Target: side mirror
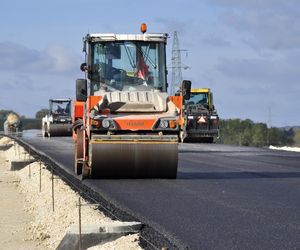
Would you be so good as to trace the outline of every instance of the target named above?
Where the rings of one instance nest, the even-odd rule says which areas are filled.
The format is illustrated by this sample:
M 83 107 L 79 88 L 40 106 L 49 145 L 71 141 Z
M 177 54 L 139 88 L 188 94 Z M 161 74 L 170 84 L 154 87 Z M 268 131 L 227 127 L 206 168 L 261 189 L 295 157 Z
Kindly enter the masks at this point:
M 182 85 L 182 95 L 184 100 L 188 100 L 190 99 L 191 87 L 191 81 L 185 80 L 183 80 Z
M 87 80 L 85 79 L 77 79 L 76 82 L 76 100 L 81 102 L 85 102 L 87 99 Z
M 86 47 L 86 41 L 83 41 L 83 52 L 87 52 Z

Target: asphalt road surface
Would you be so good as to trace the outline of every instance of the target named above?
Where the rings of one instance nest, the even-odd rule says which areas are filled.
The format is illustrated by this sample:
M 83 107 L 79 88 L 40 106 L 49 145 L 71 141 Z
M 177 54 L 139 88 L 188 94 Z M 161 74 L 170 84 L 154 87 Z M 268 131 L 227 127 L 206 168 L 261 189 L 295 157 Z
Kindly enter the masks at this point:
M 86 184 L 98 191 L 105 197 L 127 211 L 134 213 L 137 217 L 173 237 L 193 249 L 300 249 L 300 153 L 279 151 L 273 151 L 266 149 L 209 144 L 180 144 L 179 149 L 179 165 L 178 178 L 174 180 L 157 179 L 133 180 L 85 180 Z M 72 173 L 74 167 L 72 139 L 60 137 L 52 138 L 43 138 L 38 135 L 38 130 L 24 133 L 23 139 L 38 149 L 46 153 Z

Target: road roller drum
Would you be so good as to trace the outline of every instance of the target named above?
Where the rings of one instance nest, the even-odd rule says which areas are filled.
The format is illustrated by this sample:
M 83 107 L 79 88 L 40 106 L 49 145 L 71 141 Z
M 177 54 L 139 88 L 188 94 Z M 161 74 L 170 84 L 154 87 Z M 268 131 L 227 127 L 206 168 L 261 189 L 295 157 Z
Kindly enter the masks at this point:
M 50 124 L 49 127 L 48 134 L 49 132 L 50 136 L 71 136 L 72 134 L 72 124 Z
M 89 156 L 90 178 L 176 178 L 178 161 L 178 149 L 177 136 L 168 136 L 162 140 L 162 137 L 157 138 L 141 137 L 140 136 L 136 137 L 124 136 L 120 141 L 120 135 L 116 138 L 96 136 L 90 141 L 89 148 Z

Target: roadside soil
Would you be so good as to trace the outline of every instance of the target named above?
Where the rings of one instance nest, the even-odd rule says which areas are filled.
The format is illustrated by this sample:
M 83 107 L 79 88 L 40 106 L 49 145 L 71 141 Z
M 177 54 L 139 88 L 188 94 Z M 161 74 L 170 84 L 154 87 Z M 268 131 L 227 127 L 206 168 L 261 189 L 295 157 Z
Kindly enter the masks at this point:
M 6 158 L 3 152 L 0 151 L 0 196 L 1 204 L 0 209 L 1 213 L 0 220 L 0 237 L 1 249 L 31 249 L 35 250 L 42 249 L 48 249 L 41 246 L 37 246 L 36 242 L 32 241 L 26 240 L 27 236 L 26 227 L 33 219 L 33 216 L 27 213 L 24 209 L 26 203 L 25 198 L 19 191 L 20 178 L 10 171 L 10 164 Z
M 59 178 L 55 175 L 54 184 L 54 213 L 52 210 L 52 195 L 51 174 L 42 163 L 41 166 L 41 193 L 40 190 L 40 162 L 34 162 L 20 170 L 14 171 L 10 171 L 11 161 L 23 159 L 29 157 L 23 147 L 16 144 L 11 146 L 7 151 L 0 150 L 0 186 L 1 190 L 0 195 L 1 203 L 0 210 L 1 214 L 0 221 L 0 237 L 1 249 L 55 249 L 58 245 L 71 225 L 78 224 L 78 203 L 79 195 L 75 192 Z M 100 245 L 94 247 L 91 249 L 141 249 L 138 244 L 139 238 L 139 234 L 135 234 L 122 237 L 112 242 L 104 242 Z M 100 224 L 104 222 L 111 222 L 112 220 L 97 210 L 92 206 L 82 206 L 82 225 L 89 224 Z M 0 138 L 0 145 L 13 144 L 14 142 L 6 137 Z M 87 203 L 83 199 L 81 203 Z

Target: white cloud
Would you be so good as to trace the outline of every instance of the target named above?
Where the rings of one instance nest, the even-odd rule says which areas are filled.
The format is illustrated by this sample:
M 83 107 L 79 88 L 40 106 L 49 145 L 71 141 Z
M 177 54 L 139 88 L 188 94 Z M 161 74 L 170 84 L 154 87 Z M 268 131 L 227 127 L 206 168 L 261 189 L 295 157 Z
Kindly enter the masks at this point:
M 10 71 L 18 73 L 22 72 L 27 73 L 32 72 L 36 74 L 55 73 L 68 73 L 74 71 L 78 69 L 81 61 L 80 57 L 75 53 L 69 49 L 64 47 L 59 46 L 55 46 L 49 47 L 41 51 L 29 48 L 22 45 L 10 42 L 0 42 L 0 70 L 5 71 Z
M 82 73 L 79 68 L 82 59 L 78 55 L 68 48 L 60 46 L 52 46 L 42 50 L 37 50 L 28 48 L 19 44 L 8 42 L 0 42 L 0 69 L 1 73 L 0 88 L 0 108 L 12 109 L 21 114 L 29 117 L 33 117 L 37 110 L 47 106 L 49 98 L 60 98 L 73 97 L 75 92 L 75 82 L 76 78 L 82 77 Z
M 219 36 L 214 34 L 211 34 L 207 36 L 203 39 L 203 42 L 211 46 L 220 47 L 226 47 L 231 46 L 231 43 L 225 39 Z
M 26 74 L 24 73 L 2 72 L 2 78 L 0 82 L 0 109 L 11 109 L 19 113 L 28 117 L 34 117 L 35 113 L 40 109 L 48 106 L 48 100 L 51 98 L 66 98 L 68 97 L 73 98 L 75 93 L 75 82 L 76 78 L 80 77 L 80 72 L 78 69 L 78 75 L 68 74 L 49 74 L 47 75 L 30 73 Z
M 271 58 L 221 58 L 217 64 L 216 69 L 221 72 L 224 76 L 229 77 L 236 80 L 242 81 L 246 81 L 250 83 L 252 87 L 263 84 L 271 86 L 274 89 L 278 88 L 283 90 L 282 86 L 289 87 L 284 89 L 287 91 L 291 91 L 298 88 L 298 84 L 300 77 L 300 72 L 297 67 L 300 63 L 300 51 L 298 53 L 275 58 L 269 57 Z
M 242 39 L 240 39 L 253 48 L 258 49 L 285 50 L 300 49 L 300 25 L 299 27 L 300 19 L 300 1 L 292 0 L 288 1 L 282 0 L 263 1 L 255 0 L 248 1 L 228 0 L 213 0 L 214 3 L 224 8 L 223 10 L 221 19 L 227 27 L 235 29 L 235 31 L 239 32 Z

